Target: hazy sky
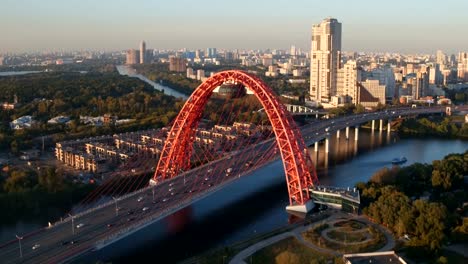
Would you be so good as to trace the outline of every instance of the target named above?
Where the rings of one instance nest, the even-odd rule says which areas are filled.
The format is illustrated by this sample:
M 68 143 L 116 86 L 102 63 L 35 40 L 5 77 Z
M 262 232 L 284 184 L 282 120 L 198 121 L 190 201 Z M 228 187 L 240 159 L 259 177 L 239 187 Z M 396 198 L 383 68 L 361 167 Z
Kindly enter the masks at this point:
M 303 49 L 310 49 L 311 26 L 320 22 L 325 17 L 335 17 L 342 23 L 343 37 L 342 48 L 346 51 L 374 51 L 421 52 L 434 53 L 438 48 L 448 53 L 454 53 L 461 50 L 468 51 L 468 0 L 320 0 L 134 0 L 0 0 L 0 53 L 23 51 L 73 49 L 117 50 L 131 48 L 137 48 L 140 41 L 145 40 L 148 48 L 170 49 L 183 48 L 204 48 L 208 47 L 249 49 L 288 48 L 293 45 Z

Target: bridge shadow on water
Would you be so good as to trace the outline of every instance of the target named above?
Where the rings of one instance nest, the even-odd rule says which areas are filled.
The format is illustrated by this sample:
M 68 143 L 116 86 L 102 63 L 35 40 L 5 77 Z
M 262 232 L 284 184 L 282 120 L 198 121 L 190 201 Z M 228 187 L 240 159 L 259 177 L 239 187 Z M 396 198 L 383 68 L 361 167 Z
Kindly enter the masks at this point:
M 172 233 L 164 237 L 158 237 L 154 238 L 143 246 L 137 249 L 106 260 L 115 263 L 135 263 L 135 259 L 157 259 L 156 263 L 175 263 L 199 254 L 213 247 L 218 246 L 229 236 L 263 215 L 279 204 L 287 205 L 287 202 L 278 199 L 278 196 L 284 196 L 285 192 L 285 186 L 284 182 L 278 182 L 269 187 L 265 188 L 258 192 L 249 194 L 234 203 L 228 204 L 212 211 L 203 216 L 201 220 L 187 219 L 192 216 L 192 211 L 191 207 L 185 208 L 161 221 L 168 221 L 168 227 Z

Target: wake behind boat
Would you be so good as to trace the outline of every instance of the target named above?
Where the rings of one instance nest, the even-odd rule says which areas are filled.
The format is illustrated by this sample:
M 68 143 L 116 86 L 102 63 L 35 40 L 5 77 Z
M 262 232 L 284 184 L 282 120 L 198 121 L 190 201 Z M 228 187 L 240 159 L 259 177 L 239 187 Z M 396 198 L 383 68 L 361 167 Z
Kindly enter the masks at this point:
M 392 164 L 396 165 L 405 163 L 407 161 L 406 157 L 403 157 L 399 158 L 395 158 L 392 160 Z

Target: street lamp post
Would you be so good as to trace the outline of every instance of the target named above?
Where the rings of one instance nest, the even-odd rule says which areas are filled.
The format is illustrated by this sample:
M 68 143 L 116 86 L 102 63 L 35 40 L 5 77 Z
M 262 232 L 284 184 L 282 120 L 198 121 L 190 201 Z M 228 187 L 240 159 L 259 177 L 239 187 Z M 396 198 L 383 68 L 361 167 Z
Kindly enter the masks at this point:
M 115 204 L 115 211 L 117 217 L 118 215 L 118 210 L 119 212 L 118 207 L 117 203 L 118 199 L 114 197 L 111 198 L 114 200 Z
M 74 216 L 69 213 L 68 215 L 71 217 L 72 229 L 72 234 L 74 235 L 75 234 L 74 223 Z
M 21 258 L 23 257 L 22 250 L 21 241 L 23 238 L 23 237 L 16 235 L 16 239 L 17 238 L 19 243 L 20 257 Z

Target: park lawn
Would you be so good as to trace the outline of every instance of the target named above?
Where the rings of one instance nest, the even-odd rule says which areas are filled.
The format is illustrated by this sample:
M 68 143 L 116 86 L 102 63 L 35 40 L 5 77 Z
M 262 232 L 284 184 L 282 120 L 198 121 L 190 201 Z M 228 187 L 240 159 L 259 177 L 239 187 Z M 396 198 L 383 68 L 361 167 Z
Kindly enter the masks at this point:
M 335 260 L 332 256 L 314 251 L 301 243 L 295 238 L 290 237 L 282 240 L 274 244 L 264 248 L 258 251 L 251 256 L 244 260 L 247 263 L 262 263 L 293 264 L 322 263 L 327 263 L 328 260 Z

